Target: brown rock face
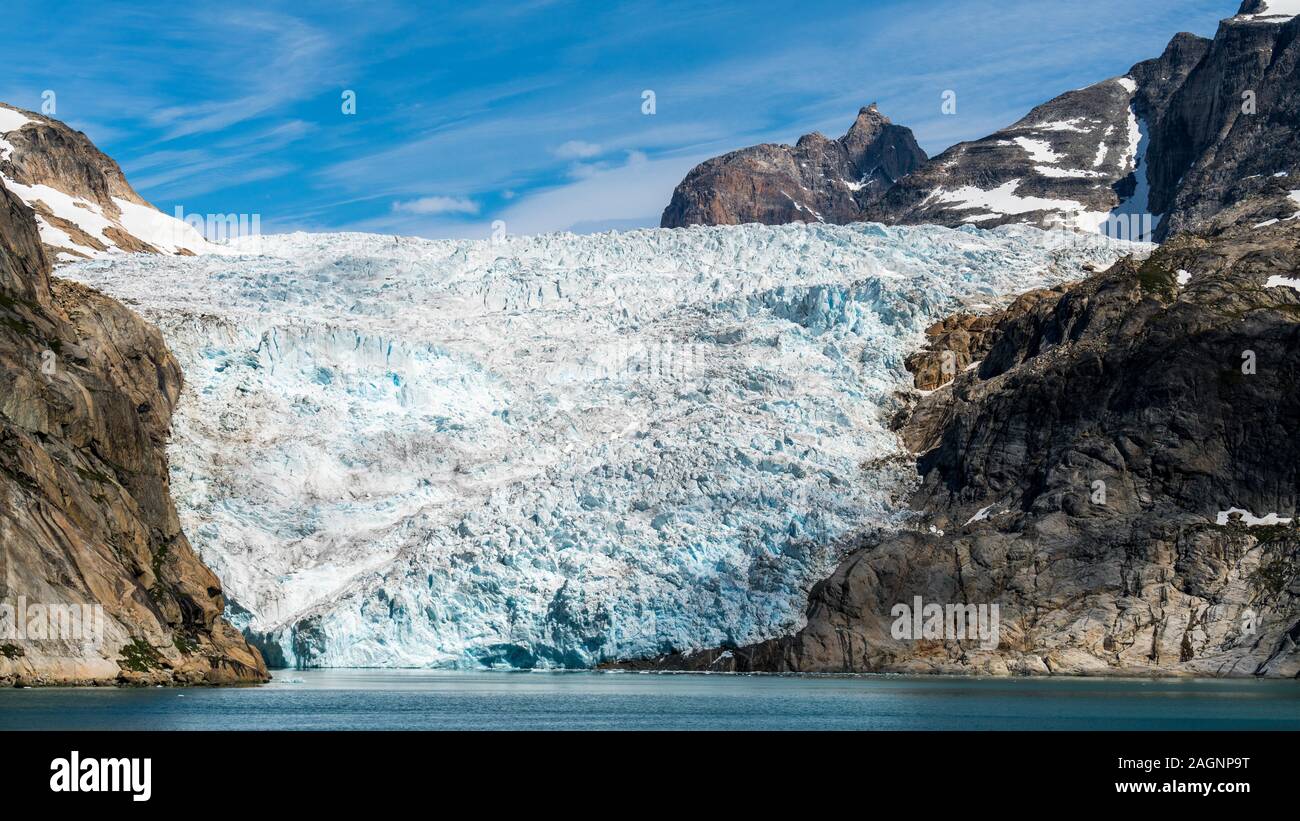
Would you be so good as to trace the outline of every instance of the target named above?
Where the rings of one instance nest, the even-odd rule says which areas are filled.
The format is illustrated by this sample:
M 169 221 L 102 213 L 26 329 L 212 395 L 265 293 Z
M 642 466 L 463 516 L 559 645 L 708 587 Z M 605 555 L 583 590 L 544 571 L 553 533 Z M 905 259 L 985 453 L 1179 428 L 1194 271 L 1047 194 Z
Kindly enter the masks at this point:
M 957 352 L 983 360 L 922 400 L 901 433 L 917 454 L 921 485 L 911 503 L 926 515 L 915 530 L 861 544 L 812 594 L 804 631 L 760 644 L 628 663 L 630 667 L 747 671 L 1300 676 L 1300 442 L 1293 434 L 1300 422 L 1300 291 L 1273 278 L 1300 279 L 1300 220 L 1264 228 L 1238 227 L 1210 236 L 1179 235 L 1145 261 L 1128 259 L 1067 289 L 1037 294 L 991 319 L 992 328 L 961 316 L 932 335 L 931 356 L 950 341 Z M 897 607 L 919 599 L 929 605 L 998 608 L 997 640 L 993 645 L 950 630 L 899 636 Z M 1237 508 L 1262 518 L 1274 513 L 1291 523 L 1250 527 L 1225 513 Z
M 817 133 L 803 136 L 795 146 L 765 144 L 737 151 L 709 160 L 692 170 L 676 190 L 661 220 L 662 227 L 672 228 L 692 225 L 783 224 L 799 221 L 843 224 L 861 220 L 865 207 L 927 160 L 909 129 L 893 124 L 873 106 L 862 109 L 847 135 L 835 141 Z
M 53 684 L 92 683 L 225 683 L 266 681 L 264 661 L 223 618 L 221 583 L 198 559 L 182 532 L 169 493 L 165 446 L 182 376 L 159 333 L 119 303 L 83 286 L 52 279 L 32 211 L 0 186 L 0 683 Z
M 207 247 L 201 234 L 181 221 L 159 213 L 131 187 L 117 163 L 94 146 L 88 137 L 53 118 L 0 103 L 0 120 L 8 130 L 0 132 L 0 187 L 6 187 L 36 213 L 49 258 L 57 263 L 94 257 L 105 252 L 190 254 Z
M 33 120 L 25 127 L 8 133 L 5 140 L 13 147 L 10 156 L 0 166 L 5 176 L 23 185 L 43 185 L 58 189 L 69 195 L 95 203 L 110 214 L 116 215 L 119 209 L 113 201 L 114 197 L 145 205 L 150 205 L 132 189 L 117 163 L 97 149 L 85 134 L 74 131 L 61 123 L 30 112 L 22 112 Z
M 932 391 L 954 380 L 957 376 L 978 363 L 990 350 L 996 337 L 994 333 L 1000 321 L 1029 312 L 1044 300 L 1057 298 L 1067 289 L 1060 287 L 1055 289 L 1030 291 L 1017 298 L 1005 311 L 992 315 L 960 313 L 948 317 L 926 329 L 927 343 L 925 347 L 907 358 L 906 363 L 909 372 L 913 375 L 915 386 L 921 391 Z

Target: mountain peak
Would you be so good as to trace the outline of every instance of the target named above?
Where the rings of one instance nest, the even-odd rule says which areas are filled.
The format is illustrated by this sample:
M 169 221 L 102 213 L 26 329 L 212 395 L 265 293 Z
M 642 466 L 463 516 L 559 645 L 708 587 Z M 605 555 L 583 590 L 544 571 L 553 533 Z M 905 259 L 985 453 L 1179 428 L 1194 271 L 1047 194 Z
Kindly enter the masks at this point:
M 704 162 L 691 171 L 675 191 L 661 221 L 662 227 L 757 223 L 826 222 L 840 224 L 862 220 L 865 206 L 877 199 L 897 181 L 927 161 L 909 128 L 894 125 L 874 104 L 862 107 L 846 135 L 834 141 L 815 131 L 800 138 L 794 147 L 773 145 L 752 146 Z
M 880 112 L 875 102 L 860 109 L 854 122 L 845 136 L 846 140 L 859 132 L 877 133 L 885 126 L 892 125 L 892 121 Z
M 873 103 L 860 109 L 854 122 L 841 141 L 856 160 L 868 147 L 872 143 L 879 139 L 881 133 L 893 123 L 878 110 L 877 104 Z
M 1237 16 L 1246 17 L 1290 18 L 1300 16 L 1300 0 L 1244 0 Z
M 190 225 L 160 212 L 133 190 L 117 163 L 99 150 L 84 134 L 55 119 L 0 102 L 0 184 L 35 212 L 41 240 L 53 260 L 65 262 L 87 259 L 109 253 L 138 252 L 190 255 L 218 250 Z

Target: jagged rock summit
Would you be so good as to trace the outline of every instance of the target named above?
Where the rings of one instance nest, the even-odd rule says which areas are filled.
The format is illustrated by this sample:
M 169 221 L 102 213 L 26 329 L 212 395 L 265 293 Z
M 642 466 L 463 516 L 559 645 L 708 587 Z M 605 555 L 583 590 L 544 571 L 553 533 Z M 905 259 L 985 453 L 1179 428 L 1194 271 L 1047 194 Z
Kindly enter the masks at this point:
M 843 173 L 825 173 L 808 156 L 822 157 L 844 142 L 809 136 L 795 149 L 761 145 L 710 160 L 695 169 L 677 189 L 661 223 L 666 227 L 699 224 L 726 224 L 745 219 L 768 222 L 868 220 L 884 223 L 990 227 L 1014 223 L 1105 232 L 1113 236 L 1162 240 L 1179 231 L 1216 230 L 1240 221 L 1279 219 L 1290 214 L 1285 175 L 1300 163 L 1300 76 L 1297 65 L 1300 54 L 1300 0 L 1247 0 L 1237 15 L 1223 20 L 1213 40 L 1180 32 L 1159 57 L 1136 64 L 1126 75 L 1061 95 L 1041 105 L 1014 124 L 982 139 L 958 143 L 907 174 L 905 163 L 889 166 L 851 199 L 843 194 Z
M 1271 21 L 1277 18 L 1293 18 L 1300 15 L 1300 0 L 1245 0 L 1237 16 L 1244 21 Z
M 691 225 L 782 224 L 799 221 L 843 224 L 861 220 L 866 206 L 878 198 L 898 180 L 919 167 L 927 159 L 909 129 L 894 124 L 873 105 L 862 108 L 848 133 L 836 140 L 815 132 L 801 137 L 795 146 L 768 144 L 749 147 L 706 161 L 691 171 L 677 189 L 661 220 L 662 227 L 683 227 Z
M 868 211 L 869 219 L 891 224 L 996 225 L 1020 221 L 1045 227 L 1065 224 L 1085 230 L 1145 230 L 1148 220 L 1153 239 L 1162 240 L 1180 231 L 1216 230 L 1235 223 L 1280 218 L 1289 214 L 1287 174 L 1300 163 L 1300 75 L 1297 71 L 1300 2 L 1250 0 L 1239 15 L 1223 21 L 1212 41 L 1186 33 L 1177 34 L 1160 57 L 1136 64 L 1127 75 L 1063 95 L 1039 107 L 1013 126 L 983 139 L 954 146 L 899 183 Z M 1131 221 L 1117 228 L 1118 219 Z
M 41 240 L 55 262 L 69 262 L 113 253 L 138 252 L 188 255 L 215 252 L 219 247 L 207 242 L 199 232 L 183 221 L 160 212 L 132 189 L 117 163 L 100 151 L 85 135 L 52 118 L 0 103 L 0 185 L 34 210 Z
M 1150 210 L 1162 217 L 1159 240 L 1180 231 L 1213 232 L 1238 223 L 1253 224 L 1288 217 L 1294 210 L 1289 193 L 1296 188 L 1293 173 L 1300 165 L 1300 36 L 1300 0 L 1244 3 L 1241 14 L 1223 21 L 1208 49 L 1151 127 Z

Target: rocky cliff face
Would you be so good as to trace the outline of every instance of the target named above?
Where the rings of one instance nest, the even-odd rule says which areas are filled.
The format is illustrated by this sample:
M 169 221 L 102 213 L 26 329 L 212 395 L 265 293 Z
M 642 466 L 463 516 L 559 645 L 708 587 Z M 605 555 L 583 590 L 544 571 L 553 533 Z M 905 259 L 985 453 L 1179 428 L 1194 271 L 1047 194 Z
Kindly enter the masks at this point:
M 119 303 L 85 287 L 51 278 L 36 214 L 7 189 L 0 186 L 0 684 L 263 682 L 268 677 L 262 659 L 221 616 L 224 604 L 220 582 L 196 557 L 180 528 L 169 493 L 165 449 L 171 414 L 181 386 L 181 373 L 156 331 Z M 84 194 L 92 196 L 100 182 L 90 177 Z M 103 193 L 113 197 L 111 176 Z M 69 178 L 67 166 L 56 176 Z
M 784 224 L 799 221 L 843 224 L 862 220 L 865 209 L 897 181 L 919 167 L 927 159 L 909 129 L 893 124 L 873 106 L 862 109 L 847 135 L 834 141 L 816 132 L 802 137 L 795 146 L 767 144 L 743 149 L 709 160 L 692 170 L 676 190 L 661 220 L 662 227 L 683 227 L 691 225 Z
M 119 252 L 171 253 L 188 255 L 218 250 L 185 222 L 159 212 L 132 189 L 116 162 L 98 150 L 86 136 L 49 117 L 0 104 L 0 185 L 34 210 L 41 240 L 54 261 L 71 261 Z
M 1090 231 L 1100 229 L 1112 212 L 1147 213 L 1146 177 L 1150 125 L 1169 104 L 1172 96 L 1209 49 L 1209 41 L 1186 33 L 1176 37 L 1160 58 L 1136 65 L 1127 75 L 1067 93 L 1040 106 L 1012 126 L 979 140 L 953 146 L 896 186 L 867 212 L 866 218 L 887 223 L 995 226 L 1022 222 L 1047 227 L 1066 225 Z
M 1248 0 L 1239 16 L 1223 21 L 1211 46 L 1151 123 L 1150 210 L 1164 216 L 1159 238 L 1178 232 L 1220 228 L 1239 222 L 1286 217 L 1294 211 L 1288 195 L 1295 182 L 1283 179 L 1300 165 L 1300 18 L 1260 14 L 1264 2 Z
M 962 316 L 932 331 L 930 348 L 912 360 L 920 378 L 944 352 L 981 359 L 918 404 L 900 433 L 917 453 L 922 484 L 911 503 L 927 517 L 913 530 L 859 547 L 812 593 L 806 628 L 796 635 L 752 646 L 646 661 L 631 666 L 748 671 L 1259 675 L 1295 677 L 1300 673 L 1300 529 L 1295 518 L 1300 497 L 1300 448 L 1293 434 L 1300 420 L 1297 378 L 1300 367 L 1300 219 L 1262 227 L 1239 226 L 1204 235 L 1179 234 L 1147 260 L 1128 259 L 1069 288 L 1034 293 L 974 328 Z M 940 605 L 998 605 L 1000 624 L 996 645 L 946 632 L 898 637 L 896 607 L 918 599 Z

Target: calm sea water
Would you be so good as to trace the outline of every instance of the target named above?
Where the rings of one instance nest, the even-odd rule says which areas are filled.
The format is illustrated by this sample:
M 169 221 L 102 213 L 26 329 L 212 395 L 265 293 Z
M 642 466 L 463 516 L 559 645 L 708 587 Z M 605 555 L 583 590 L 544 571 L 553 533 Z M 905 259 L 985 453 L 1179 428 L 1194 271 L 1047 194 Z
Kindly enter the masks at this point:
M 282 671 L 273 683 L 262 687 L 207 689 L 8 689 L 0 692 L 0 729 L 272 730 L 411 729 L 861 730 L 1300 729 L 1300 681 L 1039 679 L 994 680 L 879 677 L 844 678 L 610 673 L 490 673 L 407 671 Z

